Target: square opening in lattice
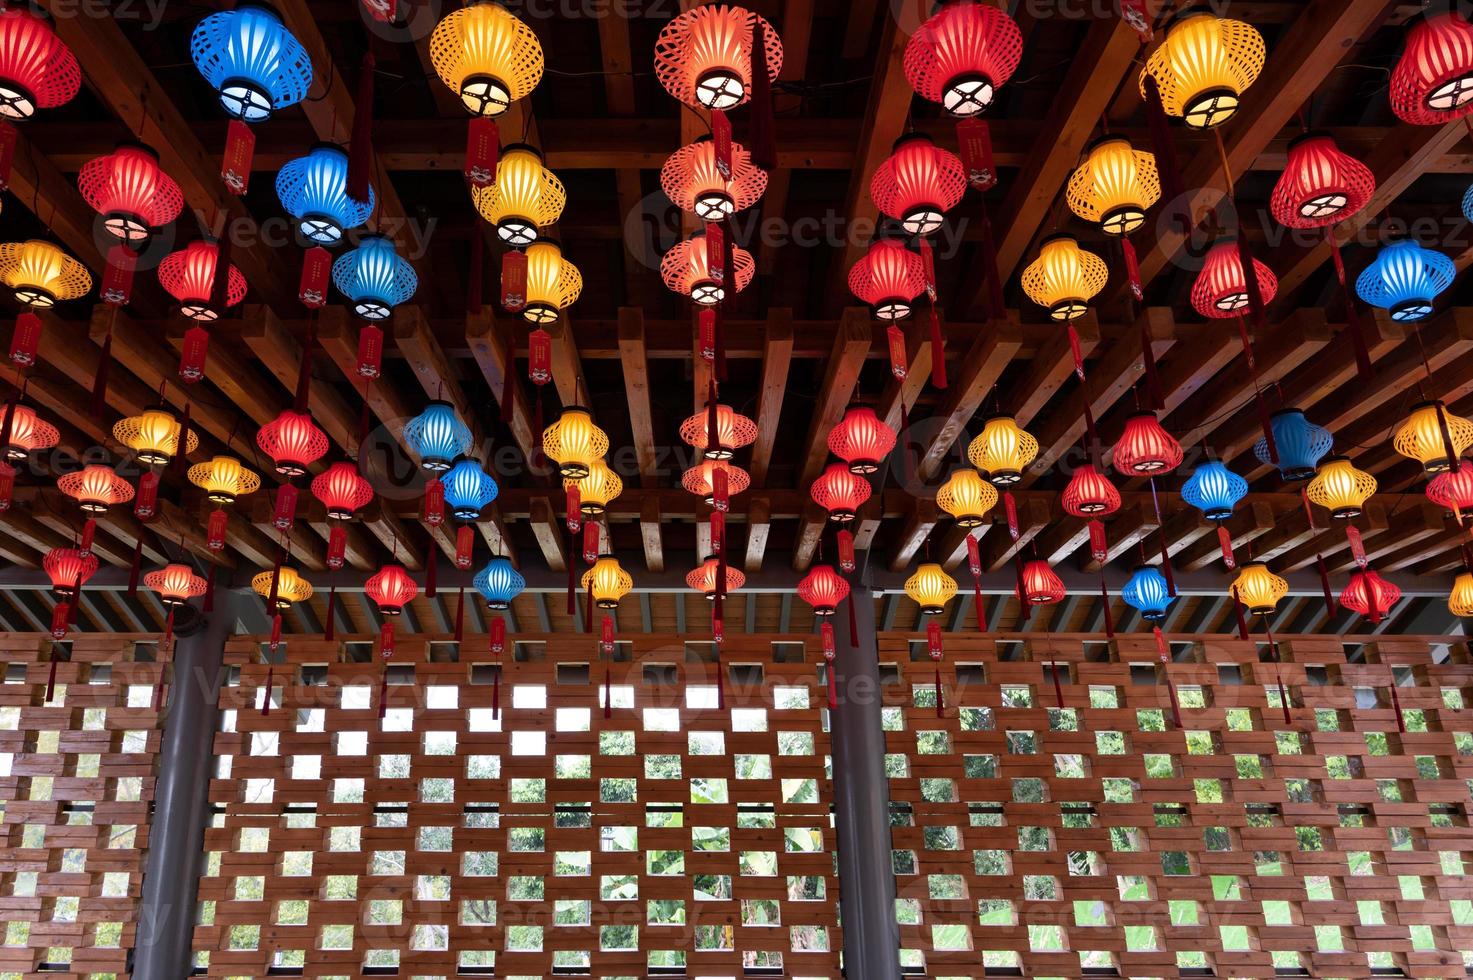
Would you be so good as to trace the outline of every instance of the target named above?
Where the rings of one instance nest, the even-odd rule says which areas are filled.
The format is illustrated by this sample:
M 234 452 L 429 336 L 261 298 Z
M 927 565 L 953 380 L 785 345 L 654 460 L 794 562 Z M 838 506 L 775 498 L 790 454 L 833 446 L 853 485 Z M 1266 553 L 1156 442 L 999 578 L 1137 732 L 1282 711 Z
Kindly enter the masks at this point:
M 647 686 L 675 685 L 679 683 L 679 672 L 676 665 L 668 663 L 644 663 L 642 673 L 642 683 Z
M 891 686 L 903 686 L 904 680 L 899 665 L 882 663 L 879 666 L 879 676 L 882 685 Z
M 806 644 L 802 642 L 786 641 L 773 641 L 771 645 L 772 649 L 772 659 L 774 663 L 800 663 L 804 661 L 806 650 Z
M 546 661 L 546 643 L 541 641 L 530 641 L 516 640 L 513 645 L 513 659 L 518 663 L 533 662 Z
M 557 663 L 556 668 L 556 683 L 560 685 L 587 686 L 590 680 L 590 666 L 586 663 Z
M 981 663 L 958 663 L 955 669 L 958 686 L 977 685 L 986 685 L 986 665 Z
M 763 665 L 759 663 L 737 663 L 727 665 L 728 680 L 733 684 L 740 686 L 754 686 L 759 687 L 763 684 L 765 673 Z
M 501 665 L 491 663 L 471 664 L 470 683 L 474 685 L 494 685 L 501 672 Z

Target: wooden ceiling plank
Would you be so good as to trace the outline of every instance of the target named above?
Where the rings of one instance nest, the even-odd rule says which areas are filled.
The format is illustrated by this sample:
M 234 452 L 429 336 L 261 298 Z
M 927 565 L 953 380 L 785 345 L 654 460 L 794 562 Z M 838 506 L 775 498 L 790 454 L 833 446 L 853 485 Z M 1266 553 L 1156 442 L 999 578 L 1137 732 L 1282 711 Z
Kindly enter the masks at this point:
M 1008 533 L 990 533 L 983 541 L 981 558 L 984 570 L 991 572 L 997 571 L 1032 542 L 1049 524 L 1051 520 L 1048 506 L 1041 500 L 1030 498 L 1019 502 L 1019 537 L 1015 542 Z
M 656 444 L 650 398 L 650 384 L 644 337 L 644 315 L 641 309 L 625 307 L 618 310 L 619 330 L 619 351 L 629 415 L 641 486 L 655 487 L 658 483 Z
M 1067 330 L 1056 330 L 1054 335 L 1031 361 L 1027 371 L 1013 383 L 1000 400 L 1006 410 L 1013 412 L 1020 426 L 1027 427 L 1038 415 L 1059 390 L 1066 379 L 1074 373 L 1074 363 Z M 1100 323 L 1092 311 L 1074 323 L 1082 358 L 1087 360 L 1098 348 L 1101 338 Z
M 1459 540 L 1459 529 L 1438 506 L 1424 500 L 1417 506 L 1390 517 L 1383 532 L 1375 535 L 1365 535 L 1365 555 L 1370 565 L 1380 568 L 1400 568 L 1417 562 Z M 1354 560 L 1331 562 L 1331 571 L 1336 575 L 1351 572 L 1355 566 Z
M 905 328 L 907 353 L 907 371 L 905 379 L 897 379 L 891 374 L 887 379 L 885 388 L 876 407 L 878 417 L 898 433 L 904 428 L 902 422 L 908 412 L 913 409 L 930 380 L 932 354 L 929 327 L 924 318 L 914 317 Z M 938 311 L 938 317 L 944 325 L 944 317 Z
M 892 572 L 901 572 L 909 568 L 924 545 L 931 536 L 938 522 L 938 514 L 935 501 L 925 498 L 916 498 L 913 509 L 899 534 L 895 539 L 889 567 Z
M 564 546 L 564 534 L 554 506 L 544 494 L 531 498 L 531 527 L 549 569 L 555 572 L 563 572 L 567 570 L 570 557 L 566 552 Z
M 793 349 L 793 327 L 791 309 L 771 309 L 765 327 L 763 345 L 763 361 L 757 418 L 758 436 L 752 448 L 750 469 L 753 487 L 766 488 L 773 450 L 779 429 Z
M 1337 555 L 1351 550 L 1344 521 L 1339 519 L 1323 525 L 1323 514 L 1316 514 L 1317 532 L 1303 544 L 1278 556 L 1274 568 L 1280 573 L 1300 570 L 1314 566 L 1318 557 L 1323 557 L 1329 567 L 1335 567 Z M 1372 500 L 1367 502 L 1361 515 L 1353 520 L 1353 524 L 1367 540 L 1373 540 L 1389 527 L 1387 509 L 1378 501 Z M 1419 517 L 1414 509 L 1402 516 Z M 1403 519 L 1398 526 L 1405 524 Z
M 488 309 L 478 314 L 468 314 L 466 318 L 466 338 L 472 353 L 499 407 L 505 403 L 505 384 L 509 381 L 513 386 L 513 417 L 509 422 L 509 428 L 526 461 L 533 459 L 541 444 L 541 433 L 534 430 L 531 412 L 533 403 L 517 375 L 514 355 L 508 354 L 508 339 L 515 337 L 514 328 L 510 324 L 498 325 L 495 317 Z
M 295 394 L 303 348 L 282 321 L 267 306 L 256 304 L 246 307 L 240 322 L 240 335 L 251 352 L 286 391 Z M 358 438 L 358 415 L 328 382 L 315 376 L 310 379 L 309 400 L 311 415 L 340 449 L 353 456 Z
M 402 353 L 428 399 L 446 401 L 452 405 L 461 419 L 466 421 L 475 430 L 482 415 L 474 407 L 460 383 L 457 375 L 429 324 L 422 308 L 418 306 L 401 306 L 394 310 L 392 331 L 395 343 Z
M 770 533 L 771 510 L 768 498 L 762 495 L 754 495 L 748 507 L 748 520 L 746 549 L 743 566 L 747 574 L 755 574 L 761 571 L 769 541 Z
M 1238 550 L 1257 539 L 1277 525 L 1272 508 L 1264 503 L 1250 499 L 1245 506 L 1238 509 L 1223 525 L 1228 531 L 1239 565 L 1248 560 L 1246 554 L 1237 554 Z M 1217 535 L 1214 533 L 1173 558 L 1175 566 L 1185 571 L 1199 571 L 1221 561 L 1221 550 Z
M 985 330 L 974 341 L 957 377 L 950 379 L 944 398 L 934 417 L 940 424 L 920 460 L 918 471 L 922 480 L 929 481 L 939 473 L 943 460 L 956 444 L 1020 346 L 1015 322 L 1004 320 Z
M 659 499 L 653 496 L 644 501 L 641 507 L 640 528 L 642 538 L 646 569 L 652 573 L 664 572 L 665 562 Z
M 1127 508 L 1122 508 L 1107 524 L 1107 555 L 1105 564 L 1113 563 L 1127 554 L 1159 528 L 1153 509 L 1141 503 Z M 1083 572 L 1098 573 L 1103 566 L 1090 555 L 1085 556 L 1080 565 Z
M 827 443 L 829 433 L 840 420 L 854 393 L 864 361 L 870 349 L 872 336 L 869 326 L 869 313 L 862 308 L 850 307 L 845 309 L 836 335 L 806 439 L 797 481 L 800 486 L 807 486 L 818 476 L 829 453 Z

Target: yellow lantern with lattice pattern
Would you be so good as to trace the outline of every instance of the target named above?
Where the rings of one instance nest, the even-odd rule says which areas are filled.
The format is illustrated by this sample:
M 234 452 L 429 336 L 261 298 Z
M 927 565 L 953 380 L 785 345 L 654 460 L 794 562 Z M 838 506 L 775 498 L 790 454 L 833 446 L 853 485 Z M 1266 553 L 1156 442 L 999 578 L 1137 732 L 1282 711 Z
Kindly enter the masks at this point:
M 631 575 L 623 569 L 616 556 L 611 555 L 601 555 L 581 579 L 583 588 L 591 594 L 595 603 L 599 608 L 610 609 L 617 607 L 618 603 L 633 587 L 633 580 Z
M 1452 614 L 1459 617 L 1473 617 L 1473 573 L 1463 572 L 1457 576 L 1449 596 L 1448 607 Z
M 495 181 L 487 186 L 472 186 L 472 198 L 480 214 L 496 227 L 499 238 L 508 245 L 519 248 L 529 245 L 538 238 L 540 228 L 550 226 L 558 220 L 566 204 L 566 191 L 560 180 L 544 165 L 541 153 L 531 146 L 519 144 L 503 148 L 498 162 Z
M 906 582 L 904 587 L 907 595 L 920 606 L 923 614 L 938 614 L 943 611 L 947 603 L 956 595 L 958 588 L 956 581 L 936 562 L 928 562 L 921 565 L 916 572 Z
M 577 479 L 564 479 L 564 488 L 577 487 L 581 512 L 586 515 L 595 517 L 604 513 L 608 505 L 622 493 L 623 487 L 622 480 L 607 464 L 602 458 L 591 460 L 587 475 Z
M 1144 98 L 1147 94 L 1146 78 L 1154 78 L 1165 110 L 1169 115 L 1181 117 L 1190 128 L 1207 129 L 1223 124 L 1238 111 L 1242 94 L 1260 74 L 1266 58 L 1266 47 L 1260 33 L 1248 23 L 1198 12 L 1183 17 L 1173 25 L 1164 41 L 1149 58 L 1140 76 L 1140 91 Z
M 283 612 L 294 604 L 307 601 L 312 597 L 314 590 L 310 583 L 292 567 L 283 565 L 275 571 L 264 571 L 254 576 L 251 581 L 252 590 L 257 594 L 269 600 L 272 594 L 272 580 L 274 575 L 276 579 L 275 588 L 276 607 L 272 612 Z
M 937 492 L 936 502 L 939 507 L 954 518 L 961 528 L 974 528 L 985 523 L 987 513 L 997 504 L 999 497 L 996 489 L 971 467 L 958 467 Z
M 543 435 L 543 452 L 559 466 L 561 476 L 569 480 L 580 480 L 588 475 L 595 463 L 603 458 L 609 447 L 608 437 L 594 422 L 587 409 L 577 406 L 570 406 L 564 410 L 559 419 L 546 429 Z
M 91 290 L 92 276 L 82 264 L 51 243 L 41 240 L 30 240 L 25 242 L 0 244 L 0 282 L 13 290 L 15 299 L 22 304 L 39 309 L 51 308 L 58 302 L 80 298 Z
M 1251 562 L 1243 566 L 1233 586 L 1238 600 L 1252 613 L 1269 614 L 1289 592 L 1288 582 L 1268 569 L 1267 565 L 1261 562 Z
M 1037 259 L 1024 270 L 1021 281 L 1025 292 L 1033 302 L 1048 309 L 1052 319 L 1061 322 L 1077 319 L 1087 313 L 1089 301 L 1097 295 L 1108 281 L 1108 268 L 1101 258 L 1081 248 L 1072 236 L 1056 234 L 1043 242 Z
M 1106 234 L 1118 237 L 1128 235 L 1144 223 L 1147 210 L 1160 199 L 1161 187 L 1154 154 L 1135 150 L 1124 138 L 1107 136 L 1096 142 L 1089 151 L 1083 164 L 1074 172 L 1067 186 L 1066 199 L 1071 211 L 1082 219 L 1099 225 Z
M 1019 426 L 1014 418 L 1007 416 L 994 416 L 985 423 L 983 431 L 969 445 L 967 453 L 969 461 L 993 484 L 1003 486 L 1015 484 L 1021 480 L 1023 470 L 1038 456 L 1039 444 L 1035 438 Z
M 260 477 L 244 466 L 238 458 L 226 455 L 220 455 L 190 468 L 187 474 L 189 481 L 204 490 L 212 502 L 226 505 L 231 504 L 239 497 L 256 491 L 260 485 Z
M 511 103 L 528 95 L 540 80 L 544 70 L 544 56 L 537 37 L 528 26 L 498 3 L 480 0 L 447 14 L 435 27 L 429 42 L 431 62 L 437 75 L 460 99 L 467 110 L 477 116 L 495 117 L 505 113 Z
M 178 452 L 182 422 L 171 410 L 161 406 L 151 406 L 139 415 L 122 419 L 113 426 L 113 437 L 137 454 L 139 461 L 149 465 L 166 465 Z M 192 427 L 185 436 L 185 455 L 195 451 L 200 440 Z
M 1429 401 L 1417 405 L 1395 434 L 1392 442 L 1396 452 L 1420 463 L 1427 475 L 1434 475 L 1448 471 L 1453 460 L 1460 458 L 1462 453 L 1473 443 L 1473 422 L 1451 413 L 1441 401 Z M 1442 435 L 1446 426 L 1447 439 Z
M 556 322 L 561 311 L 571 305 L 581 293 L 583 282 L 581 274 L 575 265 L 563 257 L 560 244 L 547 239 L 540 239 L 526 250 L 527 266 L 525 319 L 538 325 Z
M 1330 510 L 1335 518 L 1349 519 L 1358 516 L 1362 511 L 1364 502 L 1376 492 L 1377 482 L 1373 476 L 1355 467 L 1347 456 L 1334 456 L 1326 459 L 1322 462 L 1316 475 L 1305 489 L 1307 499 Z

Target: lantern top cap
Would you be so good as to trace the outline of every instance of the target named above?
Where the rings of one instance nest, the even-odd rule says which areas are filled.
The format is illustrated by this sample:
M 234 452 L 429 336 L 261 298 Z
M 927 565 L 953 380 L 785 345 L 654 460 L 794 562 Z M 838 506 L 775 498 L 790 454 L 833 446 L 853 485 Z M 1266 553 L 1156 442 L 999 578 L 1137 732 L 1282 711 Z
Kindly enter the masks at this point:
M 1277 418 L 1287 416 L 1304 416 L 1304 411 L 1296 407 L 1285 407 L 1277 410 L 1272 413 L 1271 418 Z
M 1428 409 L 1442 407 L 1445 411 L 1447 408 L 1446 403 L 1440 399 L 1429 399 L 1417 403 L 1412 406 L 1408 414 L 1414 413 L 1423 409 Z
M 573 404 L 564 407 L 562 414 L 566 415 L 572 413 L 577 413 L 591 416 L 590 410 L 586 407 L 577 404 Z
M 340 144 L 336 142 L 325 140 L 320 140 L 313 143 L 309 150 L 309 154 L 319 151 L 332 151 L 345 157 L 349 156 L 347 150 Z
M 1078 246 L 1078 239 L 1075 235 L 1065 232 L 1055 232 L 1043 238 L 1040 242 L 1040 248 L 1057 241 L 1062 241 L 1066 240 L 1073 243 Z
M 1113 143 L 1120 143 L 1133 150 L 1133 146 L 1127 138 L 1117 134 L 1106 133 L 1093 138 L 1086 146 L 1085 150 L 1086 154 L 1102 146 Z
M 359 248 L 373 241 L 380 240 L 389 243 L 392 248 L 392 242 L 386 233 L 373 231 L 375 232 L 367 232 L 361 235 L 359 239 Z
M 929 134 L 918 131 L 908 131 L 897 138 L 892 145 L 892 153 L 907 144 L 915 142 L 923 142 L 929 145 L 935 145 L 935 141 Z
M 502 147 L 500 152 L 503 157 L 508 154 L 514 152 L 523 152 L 528 153 L 534 156 L 540 161 L 545 159 L 542 151 L 538 148 L 526 142 L 509 143 Z
M 1292 149 L 1305 143 L 1321 140 L 1335 141 L 1335 137 L 1330 131 L 1322 129 L 1314 129 L 1305 131 L 1291 139 L 1287 149 Z
M 129 149 L 140 151 L 152 158 L 156 163 L 159 159 L 159 155 L 156 149 L 151 145 L 141 141 L 133 139 L 120 139 L 114 145 L 114 151 Z
M 1004 412 L 996 412 L 987 416 L 984 420 L 984 425 L 999 420 L 1005 420 L 1016 424 L 1016 417 L 1012 414 Z
M 282 19 L 278 10 L 271 4 L 262 0 L 239 0 L 234 9 L 237 11 L 249 9 L 257 10 L 268 14 L 279 21 Z
M 1339 454 L 1326 456 L 1321 463 L 1322 466 L 1332 463 L 1341 462 L 1350 462 L 1350 459 L 1347 455 Z
M 426 405 L 426 410 L 432 407 L 445 407 L 454 409 L 454 404 L 444 399 L 436 398 L 428 401 Z

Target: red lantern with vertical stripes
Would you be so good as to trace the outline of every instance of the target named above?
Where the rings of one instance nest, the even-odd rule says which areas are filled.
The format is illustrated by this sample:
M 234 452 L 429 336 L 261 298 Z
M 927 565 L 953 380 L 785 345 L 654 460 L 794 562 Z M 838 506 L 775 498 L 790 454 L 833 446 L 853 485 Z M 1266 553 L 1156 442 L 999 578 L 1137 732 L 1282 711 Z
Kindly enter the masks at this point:
M 1127 476 L 1146 476 L 1164 473 L 1174 469 L 1181 464 L 1184 454 L 1180 443 L 1165 430 L 1153 412 L 1135 413 L 1127 420 L 1124 433 L 1114 448 L 1113 465 L 1117 472 Z
M 1250 307 L 1250 295 L 1244 275 L 1244 264 L 1235 237 L 1218 241 L 1209 251 L 1191 292 L 1191 302 L 1197 312 L 1206 318 L 1223 319 L 1243 315 Z M 1277 292 L 1278 282 L 1271 270 L 1262 262 L 1252 260 L 1259 290 L 1265 304 L 1272 302 Z
M 374 496 L 371 484 L 359 474 L 356 467 L 351 463 L 341 461 L 332 464 L 327 470 L 313 479 L 311 486 L 312 493 L 326 506 L 329 518 L 337 520 L 350 520 L 355 512 L 368 504 Z
M 962 0 L 945 5 L 913 34 L 904 53 L 904 71 L 911 86 L 922 98 L 939 103 L 955 117 L 969 117 L 983 112 L 992 104 L 998 87 L 1007 82 L 1017 68 L 1023 52 L 1023 36 L 1017 24 L 1006 13 L 991 4 Z
M 158 274 L 161 285 L 180 305 L 181 313 L 192 319 L 204 321 L 216 321 L 223 311 L 213 307 L 212 299 L 219 249 L 215 243 L 199 240 L 191 243 L 183 249 L 169 254 L 159 263 Z M 225 306 L 235 306 L 243 300 L 247 289 L 246 279 L 233 264 L 229 267 Z
M 1441 125 L 1463 117 L 1473 110 L 1473 25 L 1459 13 L 1453 10 L 1418 21 L 1408 32 L 1405 50 L 1390 77 L 1390 100 L 1393 111 L 1402 120 L 1415 125 Z
M 826 617 L 834 614 L 839 603 L 849 596 L 850 587 L 847 581 L 840 576 L 832 566 L 825 564 L 819 564 L 812 567 L 797 586 L 797 593 L 800 599 L 812 607 L 816 615 Z
M 1298 137 L 1289 144 L 1287 164 L 1273 191 L 1270 205 L 1275 218 L 1286 227 L 1304 229 L 1325 227 L 1350 217 L 1366 206 L 1375 190 L 1375 177 L 1367 166 L 1340 149 L 1332 135 L 1322 132 L 1309 132 Z
M 19 4 L 0 11 L 0 117 L 11 120 L 23 120 L 31 117 L 37 108 L 51 108 L 65 104 L 73 98 L 80 88 L 81 74 L 76 58 L 56 34 L 48 22 Z
M 1026 563 L 1021 572 L 1021 586 L 1025 593 L 1026 602 L 1033 606 L 1057 602 L 1063 599 L 1066 593 L 1065 587 L 1061 579 L 1045 560 L 1036 559 Z
M 831 430 L 827 442 L 830 451 L 846 463 L 851 473 L 863 475 L 875 473 L 896 446 L 897 434 L 892 428 L 879 418 L 874 409 L 868 406 L 849 406 L 841 421 Z
M 146 241 L 151 230 L 166 225 L 179 215 L 183 205 L 183 196 L 178 184 L 162 171 L 157 153 L 150 147 L 136 143 L 123 143 L 111 154 L 93 159 L 83 166 L 78 177 L 79 190 L 87 203 L 103 217 L 103 227 L 110 234 L 129 245 Z
M 1401 597 L 1401 589 L 1383 578 L 1373 568 L 1353 572 L 1349 584 L 1340 597 L 1341 605 L 1365 617 L 1372 623 L 1380 623 Z
M 919 254 L 909 250 L 899 239 L 881 238 L 872 243 L 867 252 L 851 269 L 848 276 L 848 285 L 853 294 L 870 307 L 876 319 L 883 321 L 901 320 L 910 316 L 914 302 L 925 289 L 923 262 Z
M 811 493 L 812 499 L 827 511 L 830 520 L 839 523 L 847 523 L 854 520 L 859 507 L 871 497 L 872 489 L 868 480 L 851 472 L 844 463 L 830 463 L 812 484 Z
M 78 586 L 87 582 L 98 569 L 99 561 L 95 554 L 72 548 L 53 548 L 43 557 L 43 567 L 52 585 L 53 590 L 60 598 L 69 599 L 73 597 Z
M 261 427 L 257 436 L 257 445 L 273 462 L 276 472 L 287 477 L 296 477 L 305 474 L 309 466 L 325 455 L 329 447 L 329 439 L 307 414 L 288 409 L 281 412 L 273 421 Z
M 870 187 L 871 200 L 882 213 L 900 222 L 909 235 L 930 235 L 941 227 L 945 215 L 960 202 L 967 187 L 967 176 L 961 160 L 954 154 L 936 146 L 928 135 L 910 132 L 896 141 L 891 155 L 874 173 Z

